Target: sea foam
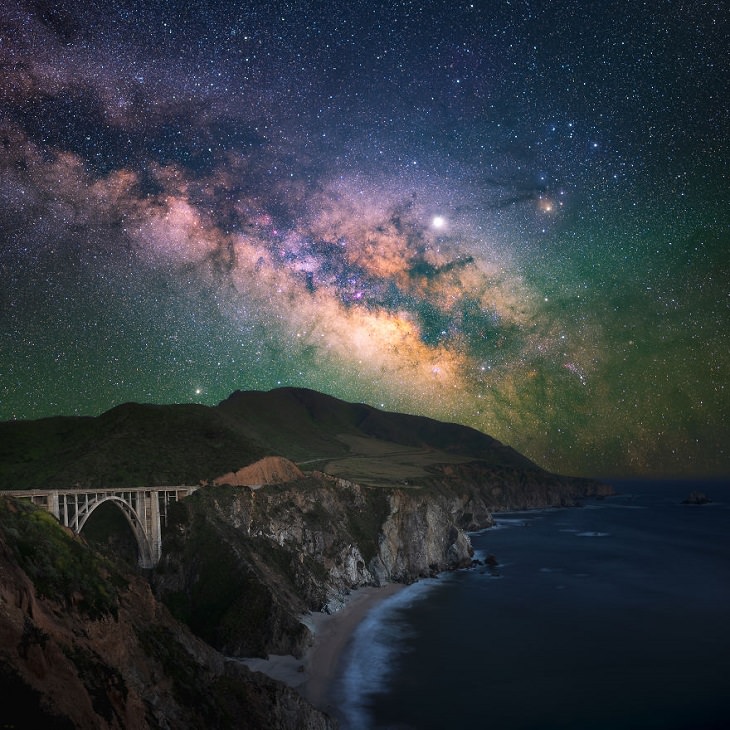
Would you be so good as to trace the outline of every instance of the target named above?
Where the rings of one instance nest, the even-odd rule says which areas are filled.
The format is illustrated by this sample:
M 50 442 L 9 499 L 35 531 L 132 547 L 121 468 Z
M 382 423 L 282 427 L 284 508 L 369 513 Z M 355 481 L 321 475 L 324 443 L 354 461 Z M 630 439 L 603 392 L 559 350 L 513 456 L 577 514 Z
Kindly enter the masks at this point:
M 389 679 L 396 667 L 397 658 L 404 650 L 404 640 L 410 636 L 411 632 L 405 623 L 399 620 L 399 611 L 425 598 L 432 589 L 443 582 L 442 578 L 422 580 L 400 591 L 373 608 L 354 632 L 337 692 L 341 710 L 347 730 L 367 730 L 371 725 L 368 707 L 372 697 L 385 691 Z

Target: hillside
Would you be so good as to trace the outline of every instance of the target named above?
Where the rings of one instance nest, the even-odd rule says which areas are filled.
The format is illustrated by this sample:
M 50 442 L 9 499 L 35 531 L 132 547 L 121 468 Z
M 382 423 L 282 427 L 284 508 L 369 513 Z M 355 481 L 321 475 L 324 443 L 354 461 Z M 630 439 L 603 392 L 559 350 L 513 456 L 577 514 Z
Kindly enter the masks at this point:
M 0 421 L 0 490 L 33 487 L 174 485 L 207 482 L 240 469 L 267 455 L 281 455 L 308 469 L 315 468 L 347 478 L 381 484 L 400 483 L 426 478 L 435 464 L 477 461 L 490 466 L 544 473 L 537 465 L 498 441 L 471 428 L 416 416 L 382 411 L 363 404 L 353 404 L 307 389 L 281 388 L 266 392 L 238 391 L 216 406 L 123 404 L 95 417 L 59 417 L 27 421 Z
M 28 421 L 0 421 L 0 489 L 18 489 L 26 487 L 113 486 L 143 486 L 189 484 L 236 469 L 270 453 L 262 443 L 254 442 L 245 429 L 213 408 L 197 405 L 145 405 L 129 403 L 114 408 L 97 417 L 58 417 Z
M 290 689 L 227 659 L 198 638 L 154 597 L 147 582 L 94 553 L 44 511 L 0 496 L 0 690 L 4 699 L 2 713 L 3 727 L 41 727 L 59 730 L 187 729 L 240 727 L 250 730 L 332 730 L 335 724 Z

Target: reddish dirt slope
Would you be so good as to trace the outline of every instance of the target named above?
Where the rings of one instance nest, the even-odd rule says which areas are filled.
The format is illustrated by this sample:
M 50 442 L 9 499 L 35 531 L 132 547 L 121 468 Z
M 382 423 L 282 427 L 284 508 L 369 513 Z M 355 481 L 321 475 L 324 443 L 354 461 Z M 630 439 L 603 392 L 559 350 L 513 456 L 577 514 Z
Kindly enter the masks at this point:
M 236 471 L 225 474 L 215 479 L 213 484 L 227 484 L 237 486 L 249 486 L 249 487 L 290 482 L 305 477 L 300 469 L 292 462 L 282 457 L 269 456 Z

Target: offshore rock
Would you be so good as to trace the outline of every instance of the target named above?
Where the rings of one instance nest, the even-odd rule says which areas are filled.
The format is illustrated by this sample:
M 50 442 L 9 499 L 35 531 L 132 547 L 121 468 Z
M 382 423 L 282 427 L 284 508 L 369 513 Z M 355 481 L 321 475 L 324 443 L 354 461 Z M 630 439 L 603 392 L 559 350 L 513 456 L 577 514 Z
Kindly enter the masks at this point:
M 682 504 L 695 505 L 702 505 L 706 504 L 711 503 L 711 501 L 706 494 L 700 491 L 692 491 L 686 499 L 682 501 Z

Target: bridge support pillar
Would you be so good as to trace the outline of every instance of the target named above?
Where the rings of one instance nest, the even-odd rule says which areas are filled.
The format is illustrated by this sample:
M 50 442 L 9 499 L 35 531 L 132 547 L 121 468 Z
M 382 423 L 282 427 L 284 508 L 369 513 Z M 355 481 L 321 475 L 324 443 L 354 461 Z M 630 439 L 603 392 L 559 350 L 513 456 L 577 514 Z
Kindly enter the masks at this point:
M 61 519 L 59 503 L 59 494 L 57 490 L 53 490 L 48 497 L 48 511 L 52 513 L 57 519 Z
M 144 496 L 146 511 L 148 515 L 148 529 L 147 533 L 150 549 L 150 565 L 143 565 L 143 556 L 140 556 L 140 567 L 147 568 L 152 568 L 159 562 L 162 552 L 162 542 L 160 510 L 158 492 L 156 491 L 148 491 Z
M 51 513 L 63 524 L 79 534 L 92 512 L 105 501 L 111 501 L 119 507 L 127 520 L 136 538 L 139 549 L 139 567 L 152 569 L 160 560 L 162 553 L 162 523 L 167 523 L 167 508 L 170 501 L 177 501 L 197 491 L 198 486 L 174 486 L 170 487 L 149 487 L 52 490 L 29 490 L 7 491 L 2 494 L 13 497 L 27 499 Z

